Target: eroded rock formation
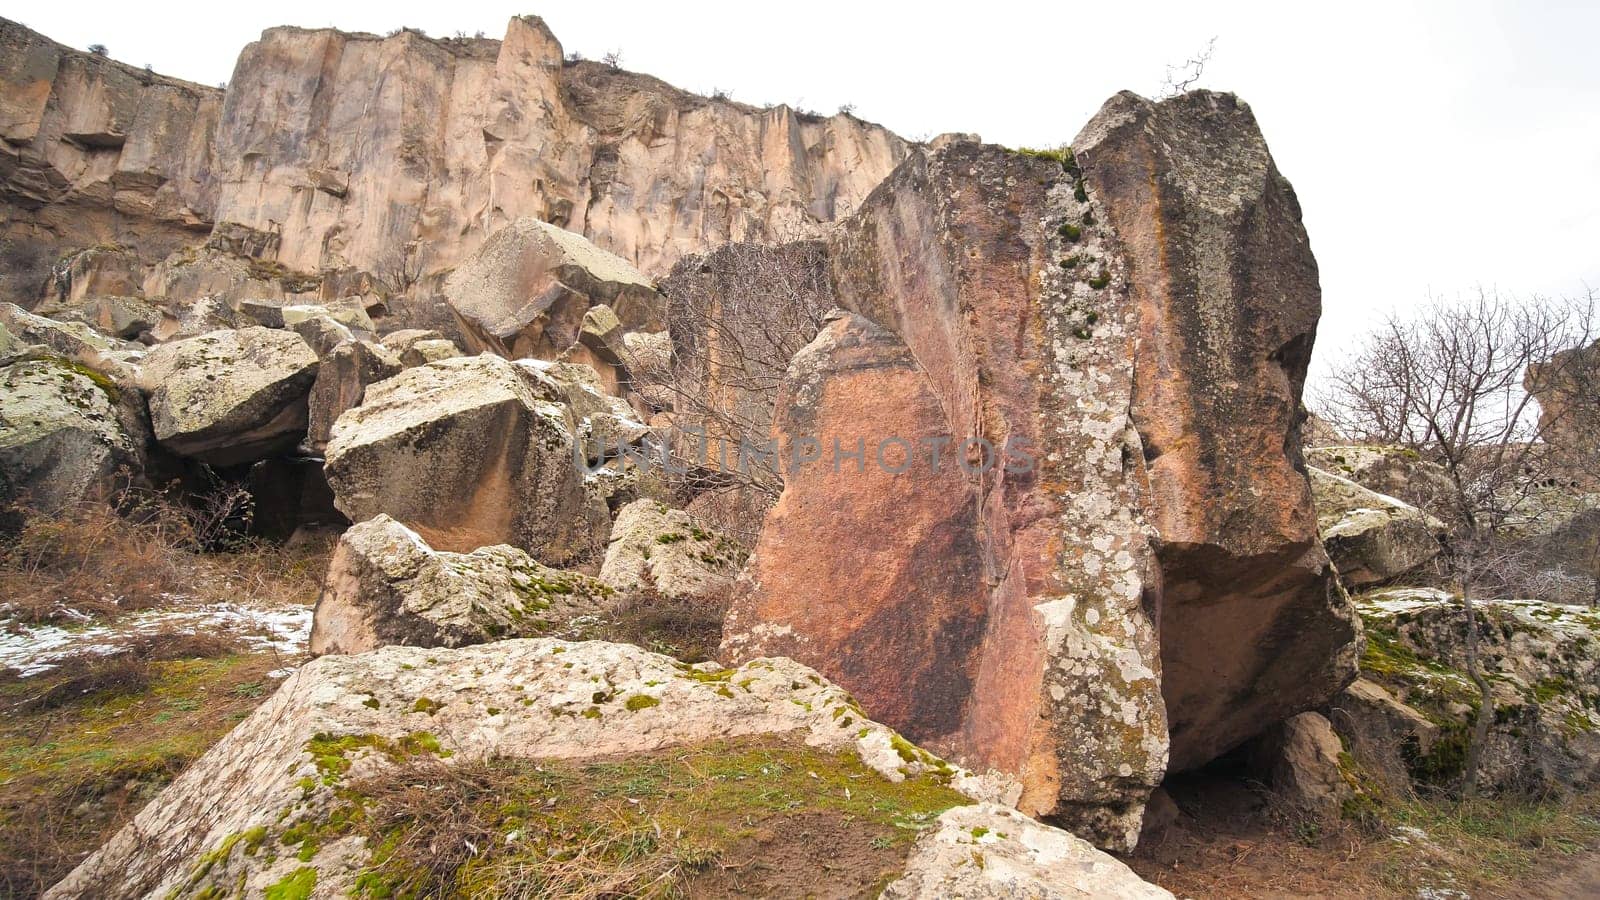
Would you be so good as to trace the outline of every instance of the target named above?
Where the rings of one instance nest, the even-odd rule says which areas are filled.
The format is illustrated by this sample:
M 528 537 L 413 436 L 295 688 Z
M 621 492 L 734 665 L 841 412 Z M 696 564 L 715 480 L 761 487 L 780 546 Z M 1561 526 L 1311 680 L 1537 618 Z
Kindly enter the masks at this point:
M 324 29 L 272 28 L 243 50 L 226 92 L 170 79 L 56 44 L 16 23 L 0 19 L 0 205 L 8 214 L 0 232 L 6 264 L 0 299 L 31 304 L 49 290 L 74 294 L 71 266 L 56 263 L 81 248 L 103 246 L 133 259 L 129 282 L 184 307 L 215 293 L 331 300 L 354 295 L 385 300 L 397 321 L 436 327 L 450 323 L 438 303 L 444 277 L 506 225 L 527 216 L 585 236 L 648 274 L 664 274 L 679 257 L 731 241 L 804 238 L 855 207 L 911 147 L 887 130 L 844 113 L 824 118 L 782 106 L 763 108 L 685 93 L 658 80 L 599 63 L 570 60 L 541 20 L 512 18 L 503 39 L 432 39 L 409 29 L 384 37 Z
M 1143 454 L 1131 422 L 1133 318 L 1123 269 L 1093 203 L 1075 198 L 1075 181 L 1059 163 L 963 142 L 908 160 L 847 224 L 829 252 L 836 301 L 857 314 L 832 321 L 790 368 L 776 419 L 787 447 L 806 435 L 819 442 L 823 458 L 785 476 L 785 491 L 762 534 L 725 628 L 724 650 L 737 660 L 779 651 L 807 661 L 863 696 L 886 720 L 974 766 L 1010 772 L 1023 781 L 1022 810 L 1059 817 L 1107 845 L 1128 847 L 1137 839 L 1142 800 L 1165 772 L 1167 746 L 1154 615 L 1159 589 L 1142 510 Z M 947 440 L 938 467 L 928 438 Z M 839 457 L 863 444 L 863 466 Z M 909 449 L 916 466 L 899 470 Z
M 47 285 L 82 298 L 72 287 L 73 267 L 56 264 L 67 251 L 122 242 L 137 247 L 146 264 L 206 237 L 217 201 L 217 183 L 213 168 L 213 137 L 223 104 L 223 91 L 143 71 L 100 56 L 69 49 L 10 20 L 0 19 L 0 211 L 0 300 L 22 302 L 40 299 Z
M 1265 726 L 1325 701 L 1355 677 L 1356 624 L 1320 545 L 1300 449 L 1299 404 L 1321 305 L 1317 271 L 1293 189 L 1276 168 L 1249 108 L 1232 95 L 1196 91 L 1156 104 L 1125 92 L 1109 101 L 1073 142 L 1088 190 L 1102 204 L 1128 265 L 1131 301 L 1138 311 L 1133 415 L 1149 469 L 1151 523 L 1160 537 L 1158 555 L 1165 586 L 1161 610 L 1163 686 L 1171 728 L 1173 768 L 1202 764 Z

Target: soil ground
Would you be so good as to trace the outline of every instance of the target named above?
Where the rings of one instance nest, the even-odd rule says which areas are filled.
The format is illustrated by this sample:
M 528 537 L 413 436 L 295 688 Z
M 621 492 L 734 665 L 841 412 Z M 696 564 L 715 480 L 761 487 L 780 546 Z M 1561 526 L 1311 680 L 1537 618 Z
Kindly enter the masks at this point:
M 1464 808 L 1449 801 L 1414 801 L 1394 808 L 1390 821 L 1362 826 L 1349 823 L 1318 825 L 1282 816 L 1267 791 L 1234 775 L 1200 774 L 1170 779 L 1167 787 L 1180 812 L 1171 826 L 1147 837 L 1126 861 L 1138 874 L 1184 898 L 1452 898 L 1543 898 L 1547 900 L 1600 897 L 1600 825 L 1593 816 L 1600 804 L 1593 795 L 1536 805 L 1482 801 Z

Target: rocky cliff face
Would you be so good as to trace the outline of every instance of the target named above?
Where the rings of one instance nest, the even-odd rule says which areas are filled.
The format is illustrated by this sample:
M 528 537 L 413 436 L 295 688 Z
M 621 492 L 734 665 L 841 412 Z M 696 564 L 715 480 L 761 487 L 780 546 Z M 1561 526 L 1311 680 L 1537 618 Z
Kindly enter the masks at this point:
M 0 202 L 19 211 L 5 233 L 9 251 L 37 261 L 5 282 L 7 299 L 36 299 L 50 261 L 67 249 L 114 241 L 134 245 L 148 267 L 182 243 L 196 243 L 215 223 L 229 248 L 300 273 L 352 270 L 372 275 L 392 293 L 426 292 L 501 226 L 527 215 L 587 236 L 650 274 L 663 274 L 678 257 L 729 241 L 804 237 L 851 209 L 907 154 L 908 144 L 884 129 L 844 114 L 821 118 L 782 106 L 765 109 L 688 94 L 652 78 L 589 62 L 568 62 L 556 37 L 535 17 L 512 18 L 504 39 L 433 39 L 408 30 L 387 37 L 288 27 L 270 29 L 243 50 L 227 93 L 176 81 L 62 47 L 12 22 L 2 24 Z
M 120 242 L 138 246 L 150 262 L 182 246 L 203 240 L 210 228 L 217 195 L 212 159 L 213 137 L 223 103 L 223 91 L 162 76 L 64 47 L 14 22 L 0 18 L 0 244 L 0 299 L 19 302 L 39 299 L 58 256 L 70 249 Z

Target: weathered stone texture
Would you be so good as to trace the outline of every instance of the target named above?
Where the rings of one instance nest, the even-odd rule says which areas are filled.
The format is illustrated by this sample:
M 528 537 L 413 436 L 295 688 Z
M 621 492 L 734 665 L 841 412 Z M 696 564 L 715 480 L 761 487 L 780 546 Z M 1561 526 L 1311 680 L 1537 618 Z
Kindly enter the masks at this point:
M 1197 90 L 1157 104 L 1126 92 L 1110 99 L 1073 142 L 1088 190 L 1103 205 L 1128 265 L 1131 303 L 1137 308 L 1133 413 L 1149 469 L 1151 522 L 1160 536 L 1158 554 L 1165 590 L 1161 613 L 1163 684 L 1171 727 L 1173 768 L 1201 765 L 1268 725 L 1329 700 L 1355 676 L 1355 622 L 1320 544 L 1300 447 L 1299 404 L 1320 309 L 1318 274 L 1293 189 L 1277 170 L 1248 106 L 1231 95 Z
M 308 417 L 307 396 L 316 377 L 318 360 L 310 346 L 295 333 L 261 327 L 248 327 L 235 330 L 219 331 L 158 346 L 144 358 L 139 372 L 140 386 L 149 393 L 149 408 L 156 439 L 174 453 L 219 465 L 230 465 L 260 459 L 293 447 L 304 435 Z
M 560 565 L 599 556 L 610 523 L 603 503 L 588 495 L 573 455 L 574 425 L 558 385 L 532 368 L 487 355 L 448 359 L 413 368 L 368 387 L 362 403 L 338 417 L 326 449 L 328 475 L 340 510 L 357 523 L 384 512 L 418 532 L 431 547 L 461 552 L 504 542 L 528 552 L 543 564 Z
M 1140 507 L 1143 458 L 1130 422 L 1132 322 L 1119 261 L 1062 165 L 970 143 L 909 159 L 873 196 L 832 244 L 829 263 L 837 301 L 857 315 L 834 320 L 790 368 L 777 415 L 780 436 L 816 436 L 831 456 L 787 479 L 726 624 L 724 648 L 737 658 L 783 651 L 816 665 L 858 693 L 876 714 L 974 766 L 995 768 L 1021 778 L 1023 811 L 1055 815 L 1107 845 L 1128 847 L 1137 837 L 1141 803 L 1166 769 L 1166 735 L 1152 607 L 1160 593 Z M 918 466 L 899 476 L 877 465 L 875 449 L 885 439 L 950 438 L 938 473 L 924 443 Z M 860 437 L 867 445 L 866 471 L 830 468 L 835 438 L 849 451 Z M 1082 256 L 1081 270 L 1059 265 L 1068 255 Z M 981 437 L 993 448 L 987 460 L 976 442 Z
M 540 566 L 519 549 L 504 545 L 482 547 L 466 554 L 432 550 L 417 534 L 384 514 L 348 528 L 337 544 L 314 616 L 310 644 L 312 654 L 360 653 L 390 645 L 457 647 L 510 637 L 536 637 L 556 632 L 578 617 L 603 613 L 610 590 L 602 583 L 581 574 Z

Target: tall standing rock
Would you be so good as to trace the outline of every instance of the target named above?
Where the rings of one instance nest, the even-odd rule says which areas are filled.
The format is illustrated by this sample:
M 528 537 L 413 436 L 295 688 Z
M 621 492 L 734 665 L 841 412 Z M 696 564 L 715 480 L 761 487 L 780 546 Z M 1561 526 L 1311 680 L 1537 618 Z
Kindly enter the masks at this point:
M 1164 684 L 1176 770 L 1202 764 L 1272 723 L 1325 702 L 1355 678 L 1355 622 L 1317 538 L 1317 526 L 1300 449 L 1299 404 L 1321 306 L 1318 273 L 1292 186 L 1277 170 L 1249 107 L 1231 95 L 1198 90 L 1158 104 L 1126 92 L 1110 99 L 1074 142 L 1087 189 L 1103 205 L 1128 265 L 1130 297 L 1138 311 L 1133 416 L 1144 443 L 1165 593 L 1161 617 Z
M 968 462 L 992 447 L 1004 464 L 966 472 L 958 485 L 920 475 L 914 491 L 876 473 L 856 480 L 789 473 L 729 616 L 723 648 L 734 659 L 789 652 L 861 694 L 869 711 L 972 766 L 994 768 L 1020 780 L 1022 810 L 1056 816 L 1109 847 L 1135 842 L 1144 799 L 1169 766 L 1182 769 L 1204 763 L 1281 719 L 1324 703 L 1354 677 L 1355 621 L 1319 543 L 1298 436 L 1298 404 L 1319 307 L 1316 273 L 1292 191 L 1275 169 L 1247 108 L 1230 96 L 1199 92 L 1156 105 L 1128 93 L 1112 99 L 1079 138 L 1080 154 L 1047 159 L 959 141 L 911 157 L 876 191 L 829 245 L 834 299 L 905 345 L 908 361 L 889 352 L 867 365 L 818 365 L 856 325 L 833 324 L 791 365 L 776 417 L 788 442 L 807 428 L 828 448 L 833 432 L 919 438 L 941 429 Z M 930 552 L 902 522 L 935 523 L 950 537 Z M 923 684 L 941 684 L 938 704 L 925 701 Z M 814 511 L 844 510 L 834 523 Z
M 769 518 L 725 627 L 724 651 L 735 659 L 785 652 L 814 665 L 862 697 L 871 713 L 976 767 L 996 769 L 1020 780 L 1023 811 L 1057 816 L 1106 846 L 1129 847 L 1137 838 L 1143 801 L 1166 769 L 1166 735 L 1152 607 L 1160 590 L 1141 510 L 1143 455 L 1131 423 L 1133 314 L 1109 240 L 1060 163 L 959 142 L 933 155 L 915 155 L 879 188 L 829 249 L 835 294 L 855 315 L 833 320 L 789 368 L 776 417 L 787 447 L 806 435 L 819 441 L 824 458 L 785 476 L 784 493 Z M 838 455 L 855 449 L 864 442 L 864 466 Z M 933 463 L 934 444 L 943 437 L 941 467 Z M 1082 257 L 1081 269 L 1059 265 L 1067 257 Z M 916 455 L 899 473 L 907 444 Z

